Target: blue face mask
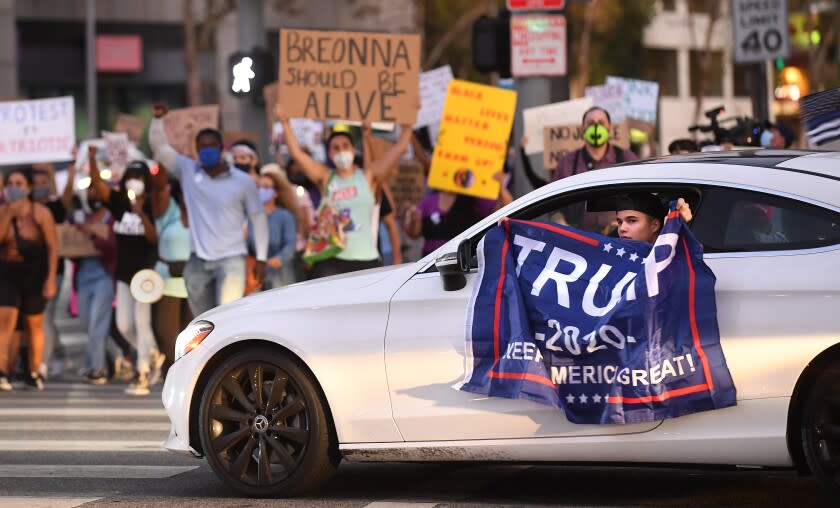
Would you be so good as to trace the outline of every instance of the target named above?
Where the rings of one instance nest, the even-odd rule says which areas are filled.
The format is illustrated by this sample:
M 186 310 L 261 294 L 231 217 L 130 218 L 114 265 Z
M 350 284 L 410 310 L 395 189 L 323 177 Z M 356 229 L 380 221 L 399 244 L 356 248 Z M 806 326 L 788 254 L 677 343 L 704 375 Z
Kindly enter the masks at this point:
M 206 147 L 199 150 L 199 159 L 203 168 L 208 169 L 214 168 L 219 165 L 221 158 L 221 150 L 216 147 Z
M 764 130 L 761 135 L 760 138 L 760 144 L 761 146 L 766 148 L 770 146 L 771 142 L 772 142 L 773 134 L 770 130 Z

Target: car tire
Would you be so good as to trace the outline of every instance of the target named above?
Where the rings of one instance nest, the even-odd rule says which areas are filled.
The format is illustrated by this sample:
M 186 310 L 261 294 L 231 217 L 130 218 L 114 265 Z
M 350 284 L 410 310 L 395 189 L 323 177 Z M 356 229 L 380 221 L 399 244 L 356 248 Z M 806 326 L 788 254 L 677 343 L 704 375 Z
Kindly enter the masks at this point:
M 840 363 L 835 363 L 821 370 L 803 404 L 800 428 L 803 452 L 809 468 L 831 495 L 840 497 Z
M 217 476 L 238 494 L 250 497 L 289 497 L 313 490 L 325 482 L 334 472 L 338 464 L 336 449 L 324 402 L 310 375 L 293 360 L 279 351 L 264 347 L 256 347 L 239 352 L 221 364 L 211 376 L 202 393 L 198 429 L 205 456 Z

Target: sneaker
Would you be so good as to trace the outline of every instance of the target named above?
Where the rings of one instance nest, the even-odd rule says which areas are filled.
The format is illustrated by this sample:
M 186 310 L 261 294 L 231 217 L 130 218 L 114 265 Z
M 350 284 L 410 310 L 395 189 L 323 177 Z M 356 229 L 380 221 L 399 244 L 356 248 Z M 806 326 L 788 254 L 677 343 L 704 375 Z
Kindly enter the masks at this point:
M 29 390 L 44 391 L 44 384 L 43 379 L 40 373 L 36 372 L 31 372 L 24 380 L 24 389 Z
M 140 396 L 147 395 L 150 393 L 149 386 L 149 380 L 147 374 L 143 373 L 139 373 L 135 381 L 124 391 L 126 394 Z
M 114 371 L 113 378 L 116 380 L 129 380 L 135 377 L 133 366 L 130 360 L 124 356 L 119 356 L 114 361 Z
M 166 358 L 165 355 L 157 351 L 152 352 L 149 380 L 149 385 L 156 385 L 161 382 L 163 378 L 162 373 L 162 368 Z
M 0 371 L 0 391 L 4 391 L 9 392 L 13 390 L 13 387 L 10 382 L 5 372 Z
M 103 385 L 107 383 L 107 375 L 106 371 L 100 369 L 96 369 L 90 371 L 87 376 L 87 383 L 93 385 Z

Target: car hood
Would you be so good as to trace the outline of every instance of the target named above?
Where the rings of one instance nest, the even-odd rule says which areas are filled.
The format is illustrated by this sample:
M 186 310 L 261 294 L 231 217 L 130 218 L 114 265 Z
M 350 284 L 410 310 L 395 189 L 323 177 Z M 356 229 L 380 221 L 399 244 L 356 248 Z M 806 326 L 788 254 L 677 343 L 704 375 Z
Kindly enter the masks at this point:
M 370 269 L 327 277 L 249 295 L 234 302 L 214 308 L 200 315 L 196 320 L 205 319 L 210 321 L 234 314 L 239 317 L 268 310 L 272 312 L 299 309 L 313 310 L 328 306 L 368 303 L 375 301 L 388 301 L 400 286 L 420 269 L 422 265 L 414 263 Z

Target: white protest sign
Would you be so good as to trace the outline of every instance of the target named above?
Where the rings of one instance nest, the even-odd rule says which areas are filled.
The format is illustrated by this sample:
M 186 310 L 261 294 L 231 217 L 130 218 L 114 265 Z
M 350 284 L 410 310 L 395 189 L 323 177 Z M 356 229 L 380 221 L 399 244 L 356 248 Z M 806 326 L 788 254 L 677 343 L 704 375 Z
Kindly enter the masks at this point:
M 625 119 L 624 104 L 624 87 L 623 83 L 615 83 L 596 86 L 585 87 L 585 96 L 592 98 L 595 106 L 603 108 L 609 113 L 612 124 L 624 123 Z
M 530 155 L 543 152 L 544 127 L 566 124 L 580 123 L 584 113 L 593 106 L 593 100 L 590 96 L 576 99 L 530 108 L 523 110 L 524 134 L 529 140 L 525 149 L 526 154 Z
M 619 84 L 623 85 L 624 97 L 624 111 L 625 117 L 633 118 L 647 122 L 656 122 L 657 117 L 659 86 L 658 82 L 640 80 L 608 76 L 606 77 L 606 85 L 614 85 Z
M 748 0 L 732 0 L 732 17 L 734 61 L 738 63 L 759 62 L 780 58 L 787 58 L 790 52 L 787 7 L 787 0 L 766 0 L 762 1 Z
M 420 74 L 420 89 L 421 105 L 414 128 L 428 127 L 430 137 L 433 145 L 436 140 L 449 82 L 454 78 L 450 65 L 446 65 Z
M 105 142 L 105 149 L 109 164 L 113 181 L 114 180 L 120 179 L 129 161 L 129 141 L 128 134 L 123 132 L 112 132 L 102 131 L 102 136 Z
M 72 96 L 57 98 L 21 101 L 0 102 L 0 165 L 48 162 L 66 161 L 71 159 L 71 151 L 75 143 L 75 131 L 74 100 Z
M 324 123 L 318 120 L 303 118 L 291 118 L 290 122 L 295 138 L 300 146 L 308 148 L 316 160 L 325 161 L 325 150 L 323 145 L 324 139 L 323 140 Z M 273 126 L 272 139 L 272 144 L 280 147 L 281 153 L 288 155 L 284 131 L 282 123 L 276 121 Z

